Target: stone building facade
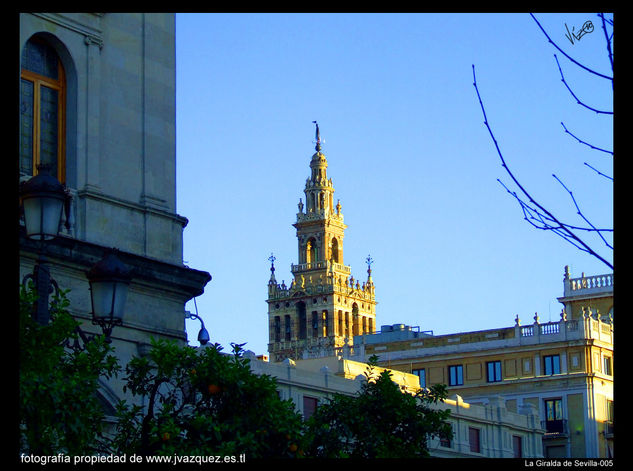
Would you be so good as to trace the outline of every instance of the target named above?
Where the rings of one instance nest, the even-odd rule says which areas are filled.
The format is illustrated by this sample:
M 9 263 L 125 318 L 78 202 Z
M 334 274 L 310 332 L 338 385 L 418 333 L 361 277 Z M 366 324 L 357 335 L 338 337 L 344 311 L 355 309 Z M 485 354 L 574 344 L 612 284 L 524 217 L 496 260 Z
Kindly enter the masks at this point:
M 26 181 L 38 172 L 38 165 L 47 164 L 72 198 L 64 212 L 59 236 L 42 245 L 25 237 L 21 220 L 19 236 L 19 279 L 33 271 L 39 251 L 43 249 L 49 261 L 51 275 L 61 289 L 69 289 L 70 310 L 87 334 L 102 332 L 92 324 L 89 288 L 86 272 L 112 248 L 119 249 L 119 258 L 133 272 L 123 325 L 112 330 L 112 343 L 123 366 L 131 356 L 144 352 L 152 337 L 186 342 L 185 303 L 202 293 L 211 276 L 206 272 L 186 267 L 183 262 L 183 232 L 188 220 L 176 212 L 175 85 L 175 14 L 142 13 L 20 13 L 19 20 L 20 99 L 20 137 L 18 180 Z M 124 395 L 120 383 L 115 380 L 101 385 L 101 398 L 107 411 Z

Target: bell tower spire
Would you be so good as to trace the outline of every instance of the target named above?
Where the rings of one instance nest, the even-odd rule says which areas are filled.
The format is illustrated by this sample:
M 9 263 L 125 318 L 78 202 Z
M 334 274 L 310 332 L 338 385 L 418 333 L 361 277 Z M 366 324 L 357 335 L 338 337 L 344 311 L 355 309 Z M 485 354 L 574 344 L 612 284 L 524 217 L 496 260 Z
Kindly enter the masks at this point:
M 305 204 L 300 198 L 295 223 L 298 247 L 298 263 L 291 265 L 293 280 L 290 286 L 278 285 L 274 277 L 274 265 L 271 266 L 271 277 L 269 283 L 269 351 L 272 361 L 338 354 L 340 349 L 353 343 L 353 336 L 373 332 L 375 328 L 375 297 L 374 286 L 371 276 L 371 258 L 367 262 L 369 266 L 367 282 L 361 283 L 351 275 L 351 267 L 344 264 L 343 253 L 343 243 L 345 228 L 340 200 L 334 207 L 332 179 L 327 176 L 328 161 L 322 151 L 322 141 L 318 122 L 312 121 L 316 126 L 316 139 L 315 152 L 310 161 L 310 177 L 306 179 L 304 190 Z

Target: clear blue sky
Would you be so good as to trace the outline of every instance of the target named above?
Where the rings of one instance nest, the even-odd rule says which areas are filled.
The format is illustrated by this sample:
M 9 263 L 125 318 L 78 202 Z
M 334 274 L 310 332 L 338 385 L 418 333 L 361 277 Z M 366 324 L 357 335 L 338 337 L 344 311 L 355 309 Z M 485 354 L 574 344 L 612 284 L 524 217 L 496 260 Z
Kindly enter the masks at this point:
M 597 226 L 613 227 L 612 184 L 584 165 L 584 161 L 612 177 L 612 156 L 592 150 L 565 134 L 561 121 L 576 135 L 597 146 L 612 149 L 612 118 L 580 108 L 561 82 L 552 47 L 529 14 L 176 14 L 177 87 L 177 212 L 190 220 L 184 231 L 184 259 L 190 267 L 210 272 L 213 278 L 196 304 L 213 340 L 230 350 L 230 342 L 244 343 L 257 354 L 267 352 L 268 332 L 266 301 L 271 252 L 275 254 L 277 281 L 291 282 L 290 265 L 297 262 L 297 242 L 293 225 L 314 150 L 314 119 L 319 123 L 331 177 L 348 227 L 345 234 L 344 259 L 356 279 L 366 279 L 366 255 L 373 257 L 372 273 L 377 295 L 377 325 L 403 323 L 442 334 L 512 326 L 517 313 L 526 325 L 537 311 L 543 321 L 560 319 L 564 266 L 569 264 L 572 275 L 609 273 L 607 266 L 551 233 L 536 230 L 523 220 L 518 204 L 496 180 L 510 184 L 486 128 L 473 83 L 472 64 L 488 117 L 507 163 L 536 199 L 570 222 L 580 222 L 568 194 L 552 176 L 553 172 L 572 190 L 585 215 Z M 566 53 L 604 73 L 611 75 L 599 18 L 594 14 L 537 14 L 543 27 Z M 597 108 L 612 110 L 612 89 L 609 81 L 589 76 L 558 54 L 565 76 L 580 99 Z M 567 28 L 577 32 L 588 19 L 596 28 L 573 43 L 566 38 Z M 197 344 L 198 321 L 187 321 L 190 343 Z M 597 243 L 600 253 L 612 260 L 612 252 Z M 193 301 L 186 308 L 195 313 Z

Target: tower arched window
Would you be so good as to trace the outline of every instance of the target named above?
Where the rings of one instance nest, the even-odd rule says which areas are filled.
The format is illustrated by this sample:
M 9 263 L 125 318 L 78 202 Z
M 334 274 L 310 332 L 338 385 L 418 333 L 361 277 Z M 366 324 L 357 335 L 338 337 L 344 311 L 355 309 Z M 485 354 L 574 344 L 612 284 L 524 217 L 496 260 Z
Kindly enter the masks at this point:
M 56 176 L 61 182 L 65 182 L 65 119 L 66 79 L 61 60 L 53 47 L 37 36 L 28 40 L 22 51 L 20 91 L 20 134 L 19 167 L 20 175 L 36 175 L 38 165 L 48 165 L 51 174 Z
M 313 263 L 317 261 L 318 252 L 317 247 L 316 241 L 314 238 L 310 238 L 307 243 L 306 246 L 306 262 L 309 263 Z
M 338 239 L 335 237 L 332 238 L 331 247 L 331 260 L 335 263 L 339 263 L 339 252 Z
M 354 303 L 352 307 L 352 335 L 356 336 L 360 334 L 360 328 L 359 309 L 357 303 Z

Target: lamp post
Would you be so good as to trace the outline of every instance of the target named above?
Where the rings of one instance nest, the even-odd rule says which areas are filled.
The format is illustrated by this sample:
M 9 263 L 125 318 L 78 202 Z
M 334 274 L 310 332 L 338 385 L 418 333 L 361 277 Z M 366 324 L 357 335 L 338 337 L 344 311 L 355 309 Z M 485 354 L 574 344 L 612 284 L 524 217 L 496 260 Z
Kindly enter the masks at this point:
M 47 259 L 44 254 L 45 243 L 57 237 L 63 208 L 68 206 L 70 197 L 65 187 L 54 176 L 50 175 L 48 166 L 39 165 L 37 175 L 20 185 L 20 200 L 24 215 L 26 237 L 38 242 L 38 257 L 32 274 L 25 275 L 23 282 L 30 279 L 34 282 L 38 297 L 33 314 L 34 319 L 41 325 L 47 325 L 50 320 L 50 315 L 48 299 L 53 290 L 59 291 L 58 285 L 51 277 Z M 131 278 L 130 271 L 119 259 L 116 254 L 116 249 L 112 249 L 109 253 L 86 273 L 90 284 L 93 324 L 100 325 L 108 343 L 113 327 L 122 323 L 123 311 Z M 87 339 L 84 333 L 80 331 L 81 337 Z
M 51 279 L 48 261 L 44 254 L 45 242 L 57 237 L 63 208 L 65 203 L 69 197 L 64 186 L 53 176 L 49 174 L 49 166 L 39 165 L 38 174 L 20 185 L 20 198 L 24 214 L 25 230 L 27 238 L 38 241 L 38 257 L 33 273 L 26 276 L 23 281 L 29 278 L 34 282 L 38 296 L 34 309 L 33 315 L 36 321 L 42 325 L 48 324 L 50 317 L 48 305 L 48 298 L 54 288 L 59 289 L 56 282 Z

